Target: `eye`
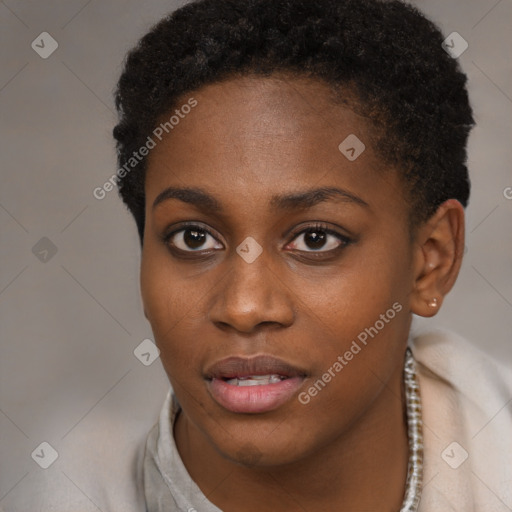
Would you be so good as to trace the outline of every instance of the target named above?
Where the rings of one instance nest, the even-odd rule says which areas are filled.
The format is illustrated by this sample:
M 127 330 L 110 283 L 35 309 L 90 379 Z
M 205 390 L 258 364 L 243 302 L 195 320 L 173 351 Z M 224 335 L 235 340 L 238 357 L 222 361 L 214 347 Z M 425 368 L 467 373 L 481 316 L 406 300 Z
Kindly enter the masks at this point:
M 317 224 L 304 230 L 302 230 L 294 240 L 298 240 L 298 242 L 291 242 L 291 248 L 304 252 L 314 252 L 327 253 L 348 245 L 351 241 L 349 238 L 333 230 L 322 224 Z
M 193 252 L 208 251 L 218 249 L 222 249 L 223 245 L 219 243 L 207 229 L 198 225 L 189 224 L 178 230 L 175 230 L 164 237 L 164 240 L 166 244 L 185 252 Z
M 351 243 L 351 239 L 331 229 L 325 225 L 319 223 L 312 226 L 309 226 L 298 233 L 288 247 L 302 252 L 323 254 L 333 252 Z M 176 250 L 183 253 L 208 252 L 225 248 L 208 229 L 202 226 L 195 224 L 186 224 L 168 234 L 164 235 L 163 240 L 166 245 L 172 250 Z

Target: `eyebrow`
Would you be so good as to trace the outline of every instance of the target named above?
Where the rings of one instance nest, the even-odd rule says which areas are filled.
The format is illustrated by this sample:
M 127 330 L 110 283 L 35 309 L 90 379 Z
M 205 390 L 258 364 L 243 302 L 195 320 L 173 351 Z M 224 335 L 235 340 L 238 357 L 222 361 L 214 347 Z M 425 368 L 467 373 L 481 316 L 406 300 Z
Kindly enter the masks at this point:
M 324 187 L 281 195 L 273 195 L 269 204 L 273 209 L 280 210 L 289 210 L 305 208 L 309 208 L 331 199 L 343 202 L 356 204 L 368 208 L 369 204 L 359 197 L 345 190 L 335 187 Z M 200 210 L 220 213 L 224 212 L 221 204 L 216 198 L 200 188 L 185 188 L 169 187 L 162 191 L 156 198 L 152 207 L 154 209 L 163 202 L 172 199 L 176 199 L 193 205 Z

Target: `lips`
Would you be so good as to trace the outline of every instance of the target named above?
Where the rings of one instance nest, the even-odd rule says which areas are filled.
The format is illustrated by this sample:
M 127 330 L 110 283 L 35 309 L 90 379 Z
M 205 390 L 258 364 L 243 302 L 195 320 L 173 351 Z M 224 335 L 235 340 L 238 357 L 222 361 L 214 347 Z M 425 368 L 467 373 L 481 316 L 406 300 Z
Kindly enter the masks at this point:
M 214 364 L 207 370 L 205 375 L 207 379 L 215 378 L 224 380 L 236 378 L 241 378 L 253 376 L 278 375 L 286 378 L 295 377 L 306 374 L 306 372 L 289 364 L 282 360 L 271 356 L 262 355 L 250 358 L 236 357 L 230 357 L 222 360 Z
M 208 389 L 214 400 L 225 409 L 237 413 L 262 413 L 276 409 L 291 399 L 296 392 L 301 386 L 306 375 L 305 371 L 273 356 L 262 355 L 251 358 L 231 357 L 220 361 L 209 367 L 205 374 Z

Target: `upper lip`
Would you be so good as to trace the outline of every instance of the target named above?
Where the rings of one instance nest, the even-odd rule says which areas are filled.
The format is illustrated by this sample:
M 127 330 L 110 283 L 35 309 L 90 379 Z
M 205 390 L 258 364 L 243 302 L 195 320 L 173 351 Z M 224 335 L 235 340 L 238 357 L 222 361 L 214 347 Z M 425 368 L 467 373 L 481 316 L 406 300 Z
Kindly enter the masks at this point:
M 275 374 L 286 377 L 306 376 L 306 372 L 299 368 L 295 367 L 283 360 L 269 355 L 261 355 L 249 358 L 245 357 L 232 356 L 219 361 L 211 365 L 207 370 L 204 377 L 210 380 L 214 378 L 221 379 L 229 379 L 243 377 L 262 375 L 270 375 Z

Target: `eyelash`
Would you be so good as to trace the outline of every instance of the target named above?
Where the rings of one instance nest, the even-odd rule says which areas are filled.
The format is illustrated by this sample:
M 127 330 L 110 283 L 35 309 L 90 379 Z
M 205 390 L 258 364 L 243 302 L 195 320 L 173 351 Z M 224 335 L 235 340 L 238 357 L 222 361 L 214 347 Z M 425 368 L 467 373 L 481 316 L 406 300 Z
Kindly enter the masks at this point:
M 296 231 L 291 234 L 292 238 L 290 243 L 294 241 L 300 235 L 312 231 L 319 231 L 328 235 L 332 235 L 340 241 L 339 245 L 333 249 L 325 251 L 317 250 L 319 251 L 298 251 L 302 255 L 306 254 L 310 257 L 316 258 L 328 255 L 332 256 L 352 243 L 352 239 L 330 228 L 321 222 L 317 222 L 309 226 L 304 227 Z M 162 240 L 167 247 L 177 256 L 186 258 L 193 254 L 207 256 L 219 249 L 209 249 L 205 251 L 184 250 L 177 247 L 170 243 L 172 237 L 181 232 L 193 229 L 208 234 L 218 242 L 216 236 L 206 227 L 199 224 L 189 223 L 180 225 L 179 228 L 163 235 Z

